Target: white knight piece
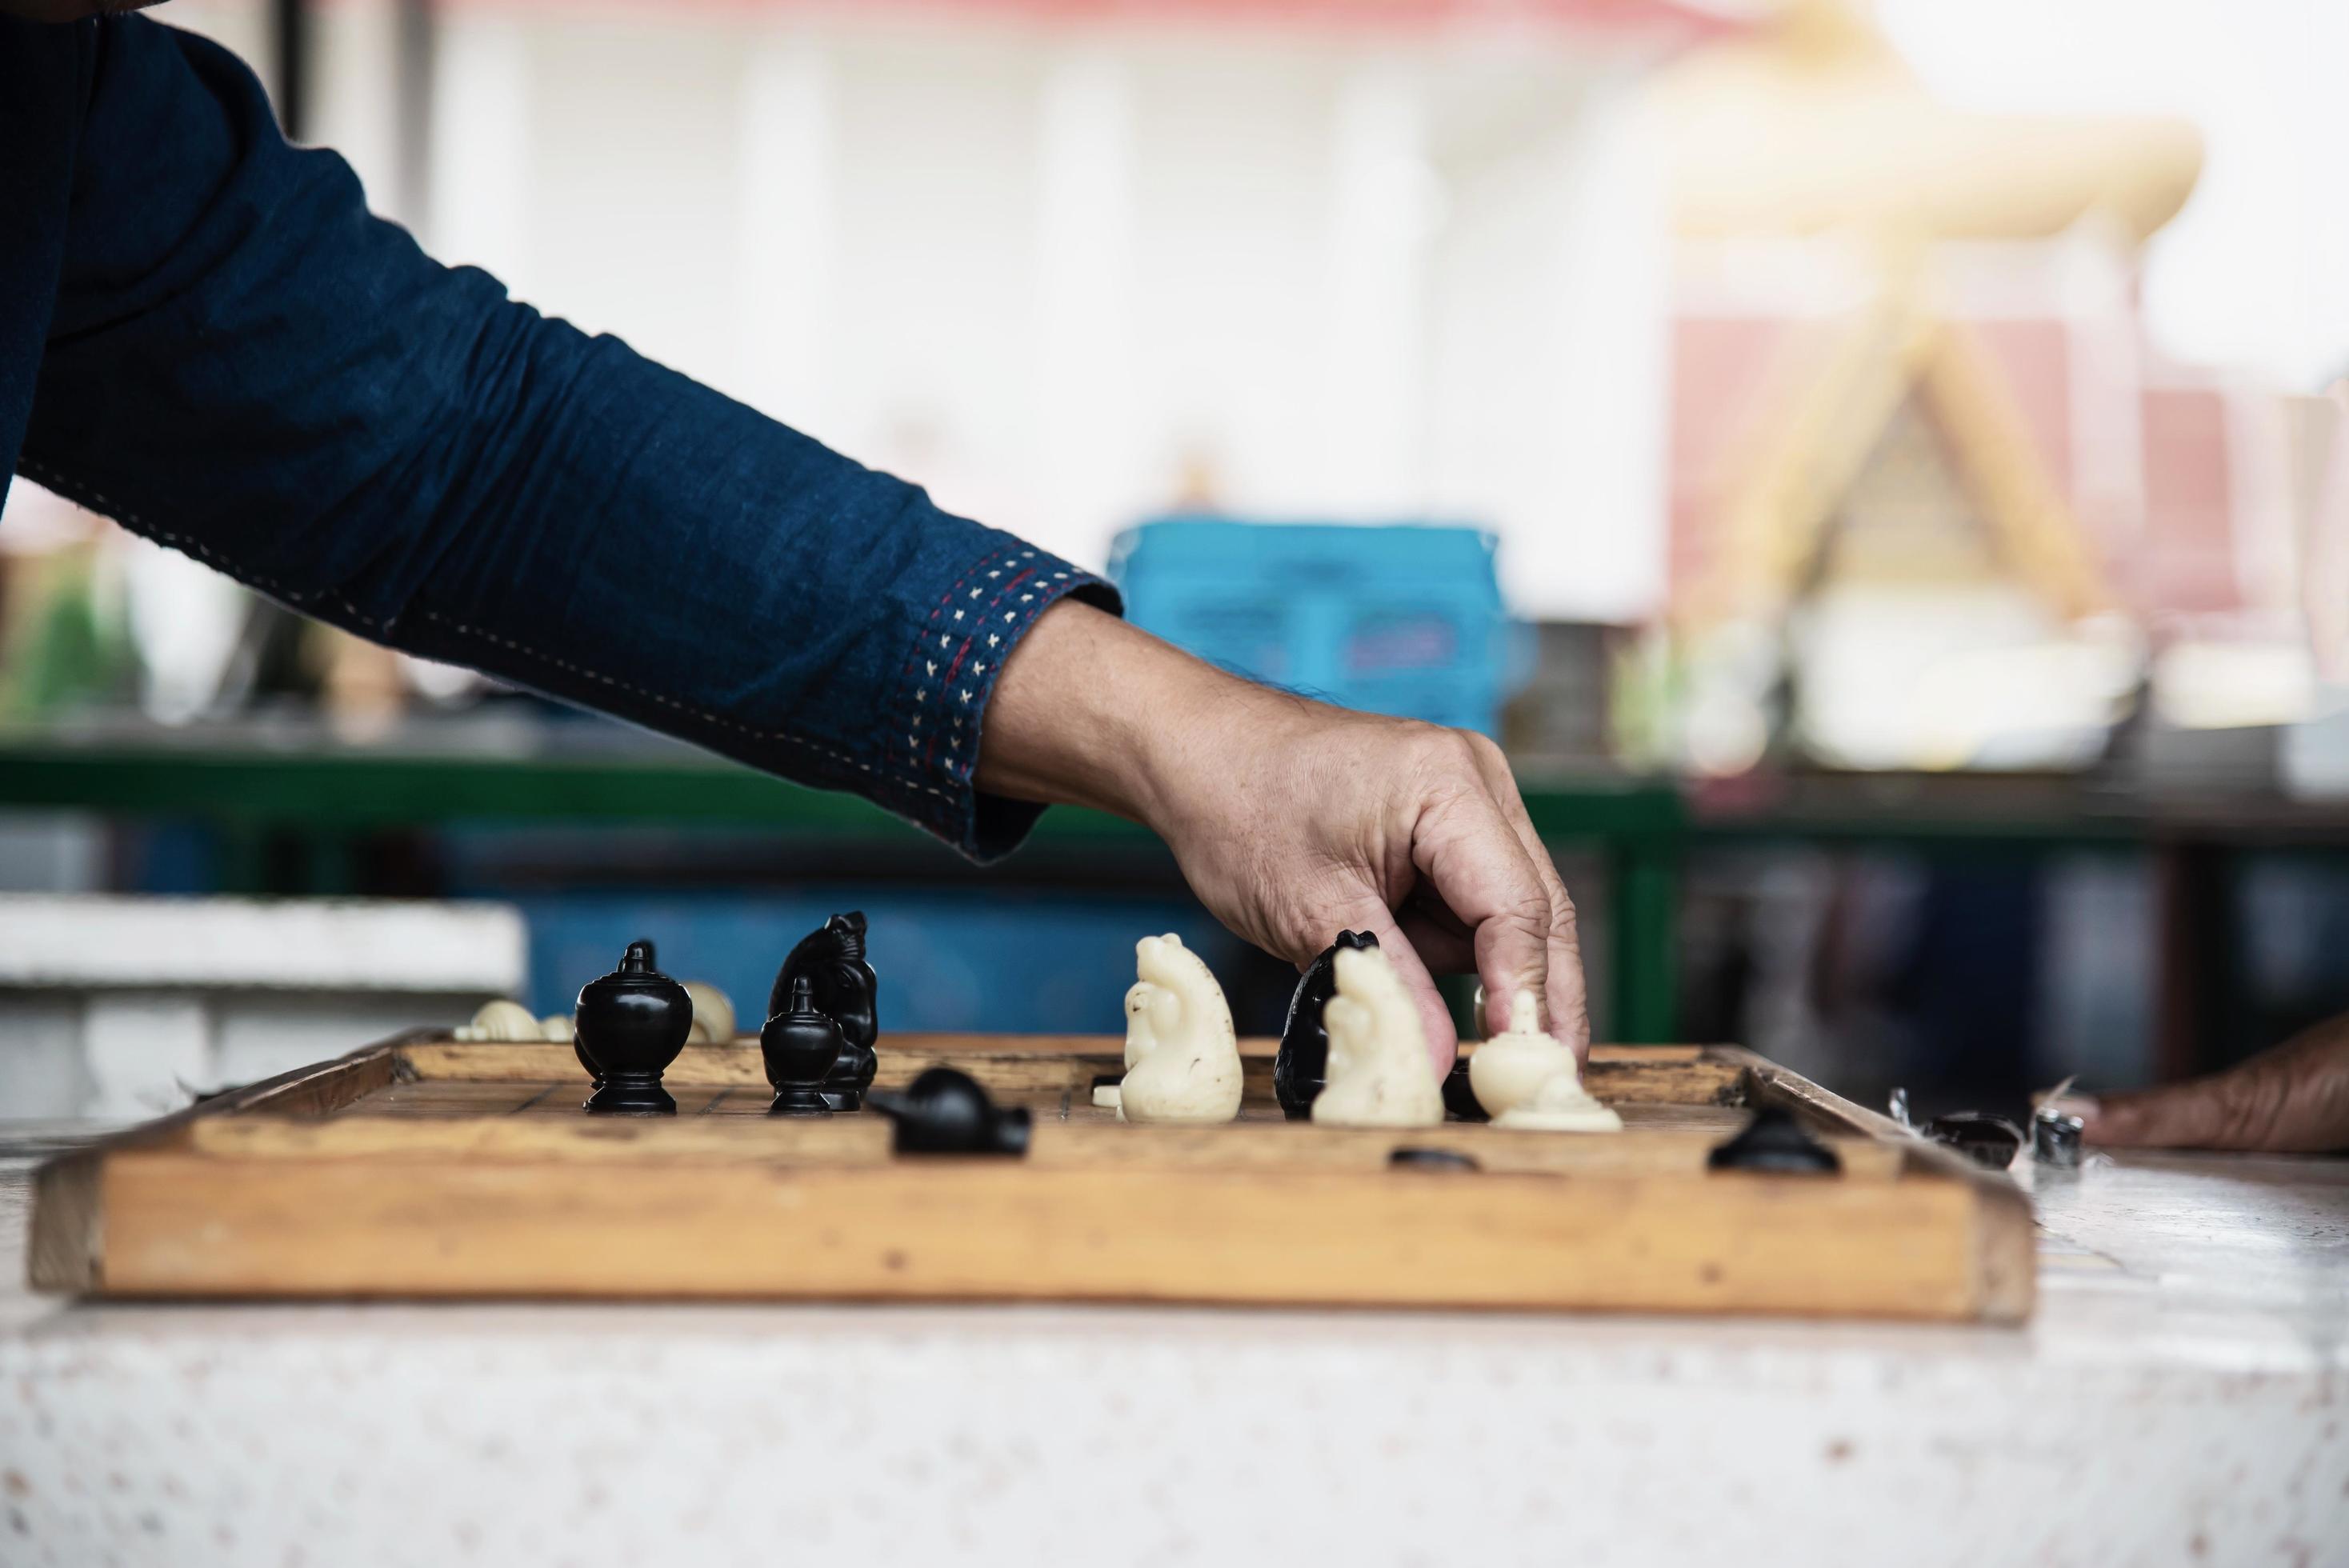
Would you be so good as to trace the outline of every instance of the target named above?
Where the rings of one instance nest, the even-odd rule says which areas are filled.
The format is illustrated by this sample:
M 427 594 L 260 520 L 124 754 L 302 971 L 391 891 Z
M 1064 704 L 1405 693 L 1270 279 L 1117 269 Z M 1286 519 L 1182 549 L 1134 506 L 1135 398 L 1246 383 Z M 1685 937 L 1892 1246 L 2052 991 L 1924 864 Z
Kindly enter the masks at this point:
M 1444 1108 L 1415 1003 L 1380 950 L 1341 948 L 1334 957 L 1335 993 L 1322 1013 L 1329 1041 L 1326 1086 L 1311 1105 L 1310 1119 L 1321 1125 L 1369 1127 L 1415 1127 L 1437 1125 L 1444 1119 Z
M 1238 1113 L 1244 1078 L 1232 1019 L 1222 990 L 1203 961 L 1173 934 L 1142 938 L 1137 944 L 1137 983 L 1126 993 L 1127 1037 L 1125 1057 L 1128 1069 L 1117 1094 L 1121 1118 L 1138 1123 L 1212 1123 L 1230 1120 Z

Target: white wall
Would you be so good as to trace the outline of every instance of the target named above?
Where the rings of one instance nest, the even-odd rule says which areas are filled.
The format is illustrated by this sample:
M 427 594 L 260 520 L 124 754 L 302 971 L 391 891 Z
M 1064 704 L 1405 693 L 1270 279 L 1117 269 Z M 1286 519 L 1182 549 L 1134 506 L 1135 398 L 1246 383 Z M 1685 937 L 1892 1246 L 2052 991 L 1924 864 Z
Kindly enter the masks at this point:
M 862 458 L 927 484 L 942 502 L 1098 564 L 1115 530 L 1195 490 L 1241 514 L 1374 520 L 1440 517 L 1498 528 L 1517 607 L 1549 614 L 1635 615 L 1655 593 L 1661 454 L 1661 207 L 1638 148 L 1612 134 L 1623 62 L 1552 32 L 1425 36 L 1265 27 L 1081 26 L 930 13 L 465 5 L 443 10 L 428 211 L 408 215 L 438 254 L 496 271 L 520 296 L 696 375 Z M 380 207 L 399 192 L 386 0 L 351 0 L 321 12 L 316 136 L 350 148 Z M 251 52 L 264 40 L 253 0 L 198 0 L 171 13 Z

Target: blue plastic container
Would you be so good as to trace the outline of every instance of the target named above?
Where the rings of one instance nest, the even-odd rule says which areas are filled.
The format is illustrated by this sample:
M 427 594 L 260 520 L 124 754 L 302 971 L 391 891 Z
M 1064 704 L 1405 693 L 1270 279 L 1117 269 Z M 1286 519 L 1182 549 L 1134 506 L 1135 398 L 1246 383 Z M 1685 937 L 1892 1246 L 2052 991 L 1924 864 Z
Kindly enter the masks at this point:
M 1493 535 L 1459 526 L 1270 523 L 1172 516 L 1142 523 L 1117 537 L 1109 565 L 1133 623 L 1236 674 L 1340 705 L 1496 734 L 1501 704 L 1524 676 L 1525 629 L 1506 614 L 1495 574 Z

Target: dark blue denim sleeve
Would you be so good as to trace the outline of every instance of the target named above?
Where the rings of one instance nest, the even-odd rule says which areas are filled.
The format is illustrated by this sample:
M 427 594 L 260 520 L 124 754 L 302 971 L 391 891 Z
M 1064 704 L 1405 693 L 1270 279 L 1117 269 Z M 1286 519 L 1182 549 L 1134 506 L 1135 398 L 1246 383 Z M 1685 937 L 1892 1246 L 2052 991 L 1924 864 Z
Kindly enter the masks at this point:
M 76 167 L 65 268 L 21 463 L 25 474 L 298 608 L 385 644 L 469 665 L 671 733 L 799 781 L 864 793 L 981 858 L 1006 852 L 1033 821 L 1036 809 L 976 794 L 970 778 L 988 699 L 1005 657 L 1040 611 L 1071 591 L 1114 609 L 1109 586 L 1017 538 L 941 512 L 918 488 L 868 469 L 604 336 L 590 336 L 514 301 L 484 272 L 435 264 L 401 228 L 369 216 L 357 178 L 335 154 L 285 145 L 253 75 L 220 47 L 140 17 L 103 21 Z

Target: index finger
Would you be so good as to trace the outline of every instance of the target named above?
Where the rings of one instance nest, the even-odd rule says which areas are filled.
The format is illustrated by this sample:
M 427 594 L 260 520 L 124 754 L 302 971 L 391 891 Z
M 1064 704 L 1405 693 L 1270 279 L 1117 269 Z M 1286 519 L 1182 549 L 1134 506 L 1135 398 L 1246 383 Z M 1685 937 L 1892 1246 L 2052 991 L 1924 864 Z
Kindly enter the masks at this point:
M 1590 1038 L 1587 988 L 1575 905 L 1531 820 L 1504 754 L 1496 745 L 1477 746 L 1479 762 L 1506 818 L 1547 891 L 1551 914 L 1547 935 L 1547 1002 L 1551 1033 L 1574 1049 L 1578 1060 L 1587 1062 Z
M 1460 795 L 1424 814 L 1414 832 L 1412 853 L 1415 864 L 1447 908 L 1471 931 L 1476 972 L 1489 996 L 1513 998 L 1520 989 L 1546 995 L 1548 985 L 1548 941 L 1552 918 L 1549 892 L 1490 792 Z

